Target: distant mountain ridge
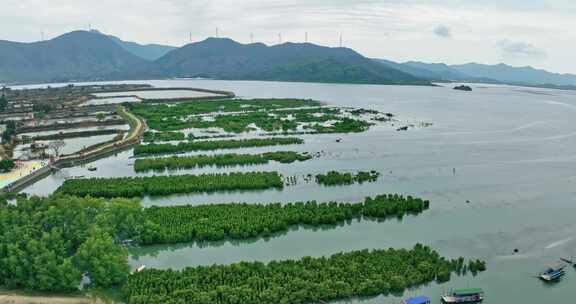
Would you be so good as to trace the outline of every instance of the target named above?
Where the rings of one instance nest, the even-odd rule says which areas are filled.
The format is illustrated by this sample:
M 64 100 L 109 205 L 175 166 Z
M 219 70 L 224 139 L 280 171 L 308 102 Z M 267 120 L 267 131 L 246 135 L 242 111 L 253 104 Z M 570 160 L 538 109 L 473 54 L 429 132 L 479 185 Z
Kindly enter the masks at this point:
M 576 75 L 554 73 L 543 70 L 530 67 L 515 67 L 505 64 L 489 65 L 473 63 L 458 65 L 448 65 L 440 63 L 427 63 L 411 61 L 402 63 L 398 63 L 386 60 L 378 59 L 374 59 L 381 63 L 430 81 L 476 81 L 481 82 L 541 86 L 576 86 Z
M 576 85 L 576 75 L 570 74 L 565 74 L 553 73 L 543 70 L 527 66 L 528 67 L 515 67 L 504 64 L 492 65 L 487 65 L 472 63 L 459 65 L 451 65 L 452 68 L 464 74 L 485 78 L 494 79 L 501 82 L 523 84 L 542 84 L 565 85 Z

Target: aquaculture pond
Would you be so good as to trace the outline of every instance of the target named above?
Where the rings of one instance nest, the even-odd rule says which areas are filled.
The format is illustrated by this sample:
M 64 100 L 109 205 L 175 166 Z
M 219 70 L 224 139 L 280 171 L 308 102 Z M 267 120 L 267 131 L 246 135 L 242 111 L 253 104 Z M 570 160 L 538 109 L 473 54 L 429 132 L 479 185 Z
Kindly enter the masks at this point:
M 128 96 L 126 97 L 116 97 L 106 98 L 92 99 L 82 104 L 82 106 L 99 105 L 103 105 L 114 104 L 125 103 L 138 102 L 141 100 L 132 96 Z
M 109 141 L 115 138 L 117 136 L 114 134 L 109 134 L 107 135 L 100 135 L 85 137 L 65 138 L 63 140 L 65 144 L 60 151 L 61 154 L 72 154 L 88 147 L 101 143 Z M 31 153 L 30 148 L 31 144 L 20 144 L 22 145 L 17 145 L 14 151 L 14 157 L 20 157 L 29 153 Z M 66 132 L 76 132 L 71 130 L 66 130 Z M 48 153 L 52 153 L 52 151 L 47 151 Z
M 399 120 L 433 122 L 431 127 L 397 131 L 395 126 L 377 126 L 364 133 L 303 135 L 304 144 L 211 151 L 188 152 L 182 155 L 237 153 L 257 154 L 272 151 L 308 152 L 319 156 L 306 161 L 287 164 L 275 162 L 251 166 L 193 168 L 175 171 L 135 173 L 132 150 L 93 163 L 99 170 L 92 172 L 80 167 L 65 169 L 26 189 L 27 193 L 44 194 L 52 192 L 70 176 L 111 177 L 263 171 L 277 171 L 286 177 L 297 176 L 297 182 L 280 190 L 218 192 L 142 199 L 145 206 L 190 205 L 236 202 L 259 203 L 306 201 L 310 200 L 350 202 L 362 201 L 364 197 L 387 193 L 407 194 L 430 200 L 430 209 L 417 216 L 405 216 L 402 220 L 372 221 L 353 221 L 342 225 L 311 228 L 304 226 L 250 241 L 229 241 L 152 246 L 132 249 L 131 265 L 162 269 L 243 261 L 263 261 L 325 255 L 368 248 L 411 247 L 420 242 L 430 246 L 444 256 L 480 258 L 488 262 L 488 271 L 477 276 L 454 277 L 450 282 L 439 285 L 434 283 L 418 289 L 405 292 L 404 296 L 426 294 L 439 304 L 439 295 L 450 288 L 481 287 L 486 291 L 486 303 L 559 303 L 573 297 L 576 272 L 569 268 L 561 283 L 544 284 L 534 277 L 545 265 L 576 254 L 575 188 L 576 182 L 576 125 L 572 122 L 576 109 L 576 92 L 504 86 L 473 85 L 474 92 L 453 91 L 450 87 L 383 86 L 192 80 L 148 81 L 158 87 L 196 87 L 233 91 L 242 98 L 311 98 L 336 106 L 364 108 L 394 113 Z M 303 180 L 306 175 L 325 174 L 332 170 L 351 173 L 374 170 L 381 173 L 376 182 L 339 186 L 323 186 Z M 347 300 L 341 303 L 398 303 L 397 297 Z

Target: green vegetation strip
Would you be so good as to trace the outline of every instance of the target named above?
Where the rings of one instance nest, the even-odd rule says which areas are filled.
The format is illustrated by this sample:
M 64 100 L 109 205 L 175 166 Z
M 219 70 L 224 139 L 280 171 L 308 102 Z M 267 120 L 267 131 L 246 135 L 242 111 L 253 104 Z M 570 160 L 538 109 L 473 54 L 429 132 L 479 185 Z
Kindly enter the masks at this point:
M 368 172 L 364 171 L 360 171 L 356 174 L 348 173 L 343 173 L 335 171 L 330 171 L 326 174 L 320 174 L 316 175 L 316 182 L 319 184 L 328 186 L 341 185 L 348 185 L 356 183 L 372 182 L 376 181 L 380 177 L 380 173 L 373 171 Z
M 348 298 L 401 292 L 408 288 L 424 285 L 435 280 L 441 282 L 449 280 L 452 273 L 458 272 L 465 268 L 463 258 L 456 260 L 448 260 L 428 247 L 418 244 L 412 249 L 363 250 L 335 254 L 331 256 L 317 258 L 307 257 L 297 260 L 273 261 L 267 264 L 259 262 L 242 262 L 237 264 L 190 267 L 181 271 L 148 269 L 131 275 L 122 289 L 128 304 L 184 303 L 221 304 L 239 303 L 246 304 L 277 303 L 315 303 Z M 483 262 L 473 262 L 474 265 L 483 266 Z
M 140 155 L 161 154 L 180 153 L 194 151 L 203 151 L 223 149 L 231 149 L 253 147 L 273 146 L 282 145 L 303 144 L 304 140 L 292 137 L 274 137 L 270 138 L 259 138 L 251 139 L 229 140 L 205 141 L 179 143 L 175 145 L 171 144 L 157 144 L 137 145 L 134 149 L 134 155 Z
M 373 198 L 367 198 L 361 203 L 318 203 L 314 201 L 303 203 L 303 202 L 284 204 L 226 204 L 194 206 L 151 207 L 145 210 L 145 218 L 151 222 L 151 231 L 144 236 L 142 240 L 143 244 L 171 243 L 195 241 L 214 241 L 226 239 L 244 239 L 261 236 L 267 237 L 276 232 L 286 231 L 289 227 L 297 225 L 310 225 L 316 227 L 323 225 L 333 225 L 349 220 L 362 218 L 385 219 L 391 217 L 401 217 L 406 214 L 418 214 L 429 208 L 429 202 L 421 199 L 409 196 L 405 197 L 397 195 L 380 195 Z
M 60 193 L 78 196 L 107 197 L 107 198 L 118 197 L 139 197 L 147 195 L 156 196 L 187 193 L 244 190 L 251 190 L 277 188 L 283 188 L 282 176 L 276 172 L 248 172 L 244 173 L 238 172 L 238 173 L 160 176 L 140 177 L 100 178 L 78 179 L 71 179 L 67 180 L 58 188 L 57 192 Z
M 185 140 L 186 138 L 185 134 L 180 132 L 145 132 L 143 136 L 143 140 L 146 142 L 151 142 L 174 141 L 178 141 Z
M 269 152 L 261 154 L 237 154 L 199 155 L 180 157 L 175 156 L 166 158 L 156 158 L 138 159 L 135 161 L 134 168 L 136 172 L 161 171 L 170 170 L 198 168 L 208 166 L 215 166 L 220 167 L 246 165 L 250 165 L 265 164 L 271 161 L 277 161 L 283 163 L 292 163 L 296 161 L 304 161 L 313 158 L 309 155 L 290 151 L 281 151 L 279 152 Z
M 196 136 L 192 133 L 185 134 L 181 132 L 168 131 L 156 132 L 149 132 L 144 132 L 143 141 L 146 142 L 158 142 L 177 141 L 181 141 L 185 140 L 192 141 L 196 140 L 209 139 L 226 138 L 235 137 L 235 135 L 229 134 L 206 135 L 200 136 Z

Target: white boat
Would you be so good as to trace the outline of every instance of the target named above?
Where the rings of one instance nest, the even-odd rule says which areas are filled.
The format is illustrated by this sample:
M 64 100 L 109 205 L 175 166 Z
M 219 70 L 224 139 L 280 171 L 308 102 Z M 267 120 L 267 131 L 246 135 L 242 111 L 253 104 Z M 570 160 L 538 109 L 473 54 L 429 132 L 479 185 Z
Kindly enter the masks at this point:
M 441 300 L 444 303 L 450 304 L 451 303 L 478 303 L 483 301 L 484 297 L 484 293 L 482 289 L 478 288 L 469 288 L 467 289 L 456 289 L 442 296 Z
M 565 273 L 566 264 L 562 262 L 558 262 L 558 263 L 551 265 L 547 266 L 547 268 L 539 275 L 540 279 L 541 279 L 548 282 L 555 281 L 561 278 Z

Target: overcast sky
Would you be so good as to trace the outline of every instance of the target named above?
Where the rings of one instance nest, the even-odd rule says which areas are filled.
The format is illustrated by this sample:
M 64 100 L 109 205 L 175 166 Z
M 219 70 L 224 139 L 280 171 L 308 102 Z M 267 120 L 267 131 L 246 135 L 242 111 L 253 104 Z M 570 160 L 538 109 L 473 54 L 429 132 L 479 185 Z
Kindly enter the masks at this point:
M 330 0 L 100 0 L 96 1 L 78 0 L 0 0 L 0 39 L 26 42 L 39 40 L 43 30 L 47 39 L 71 30 L 93 28 L 128 40 L 144 43 L 161 43 L 179 46 L 189 42 L 191 33 L 193 42 L 215 35 L 217 26 L 221 37 L 227 37 L 248 43 L 252 32 L 256 41 L 272 44 L 278 43 L 280 32 L 284 41 L 303 41 L 307 31 L 311 42 L 336 47 L 342 32 L 344 46 L 353 48 L 366 56 L 402 61 L 415 60 L 430 62 L 460 63 L 475 62 L 492 64 L 502 62 L 514 65 L 529 65 L 554 71 L 576 73 L 576 0 Z

